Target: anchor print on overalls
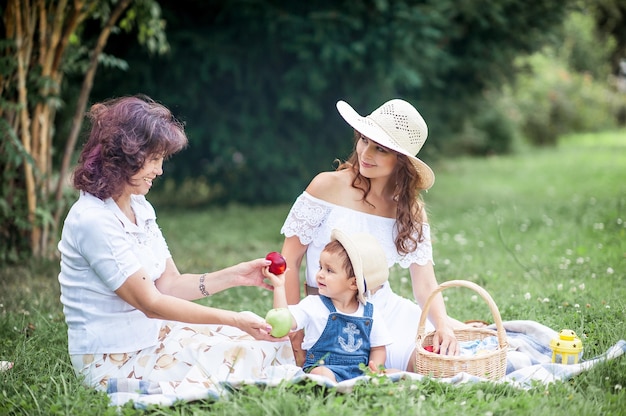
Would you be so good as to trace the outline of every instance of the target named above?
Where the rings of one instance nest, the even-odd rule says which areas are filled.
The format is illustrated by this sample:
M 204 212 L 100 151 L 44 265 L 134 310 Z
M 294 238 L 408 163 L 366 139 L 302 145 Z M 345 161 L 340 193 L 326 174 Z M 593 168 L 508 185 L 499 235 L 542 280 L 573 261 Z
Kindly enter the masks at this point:
M 303 367 L 306 372 L 317 366 L 324 366 L 333 371 L 338 382 L 363 375 L 362 370 L 358 366 L 362 363 L 367 365 L 369 361 L 370 345 L 370 336 L 373 320 L 372 321 L 373 305 L 368 302 L 365 306 L 363 317 L 345 315 L 336 311 L 331 299 L 322 295 L 318 295 L 330 312 L 326 326 L 317 342 L 308 350 L 306 360 Z

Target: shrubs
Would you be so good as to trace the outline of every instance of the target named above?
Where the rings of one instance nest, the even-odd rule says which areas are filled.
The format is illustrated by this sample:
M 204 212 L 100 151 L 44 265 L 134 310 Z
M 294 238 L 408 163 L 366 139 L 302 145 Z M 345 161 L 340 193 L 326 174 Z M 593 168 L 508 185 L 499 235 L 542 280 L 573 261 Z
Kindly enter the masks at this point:
M 515 85 L 506 91 L 515 103 L 519 117 L 519 130 L 534 145 L 555 145 L 559 136 L 570 133 L 609 130 L 618 126 L 618 116 L 626 105 L 626 95 L 618 92 L 610 87 L 607 81 L 594 79 L 590 73 L 579 73 L 568 70 L 564 64 L 546 54 L 540 54 L 520 61 L 520 65 L 529 69 L 518 77 Z
M 518 59 L 516 65 L 519 71 L 514 83 L 503 87 L 500 91 L 491 90 L 484 94 L 484 101 L 475 103 L 477 111 L 465 119 L 461 129 L 442 146 L 442 154 L 463 154 L 484 155 L 509 153 L 515 149 L 516 140 L 522 138 L 532 145 L 541 146 L 556 145 L 559 137 L 566 134 L 612 130 L 623 125 L 626 121 L 626 93 L 618 91 L 609 80 L 609 75 L 604 79 L 597 79 L 589 72 L 577 72 L 569 68 L 563 60 L 547 51 L 528 57 Z
M 534 145 L 556 145 L 559 136 L 570 133 L 591 132 L 613 129 L 624 123 L 624 114 L 626 110 L 626 93 L 618 91 L 611 79 L 610 57 L 616 43 L 611 38 L 600 40 L 594 32 L 594 24 L 591 16 L 576 12 L 570 14 L 564 25 L 562 37 L 552 46 L 545 47 L 541 52 L 527 57 L 518 58 L 515 64 L 518 73 L 513 84 L 504 87 L 501 93 L 488 96 L 489 104 L 484 107 L 490 109 L 508 108 L 508 112 L 500 112 L 514 124 L 517 131 L 529 142 Z

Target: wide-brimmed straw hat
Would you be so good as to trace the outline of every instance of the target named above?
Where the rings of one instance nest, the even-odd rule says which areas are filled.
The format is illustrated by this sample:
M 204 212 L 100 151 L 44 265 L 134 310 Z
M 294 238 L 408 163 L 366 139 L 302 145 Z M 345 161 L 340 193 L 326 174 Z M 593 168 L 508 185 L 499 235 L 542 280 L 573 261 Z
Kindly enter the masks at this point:
M 351 262 L 355 274 L 358 291 L 357 299 L 364 304 L 366 303 L 366 296 L 370 290 L 377 288 L 383 284 L 388 280 L 389 272 L 385 252 L 379 243 L 371 234 L 365 233 L 360 233 L 348 235 L 338 229 L 333 229 L 331 233 L 331 240 L 336 240 L 340 242 L 346 251 Z
M 408 157 L 419 175 L 421 189 L 429 189 L 434 183 L 434 173 L 428 165 L 416 157 L 427 138 L 428 132 L 427 124 L 417 110 L 409 103 L 400 99 L 394 99 L 384 103 L 369 115 L 364 117 L 360 115 L 345 101 L 338 101 L 336 105 L 340 114 L 350 126 L 366 137 L 383 146 Z

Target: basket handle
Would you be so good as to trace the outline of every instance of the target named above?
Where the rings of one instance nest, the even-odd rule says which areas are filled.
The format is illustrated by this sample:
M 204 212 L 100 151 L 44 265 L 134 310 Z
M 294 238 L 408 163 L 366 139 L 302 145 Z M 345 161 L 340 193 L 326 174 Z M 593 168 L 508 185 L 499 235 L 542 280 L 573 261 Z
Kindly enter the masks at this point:
M 425 332 L 425 325 L 431 303 L 437 295 L 445 289 L 452 287 L 463 287 L 471 289 L 478 293 L 485 301 L 488 305 L 496 325 L 498 341 L 501 348 L 505 348 L 507 344 L 506 333 L 504 329 L 500 313 L 497 306 L 487 291 L 480 286 L 470 281 L 464 280 L 451 280 L 440 284 L 431 294 L 423 307 L 418 326 L 416 342 L 420 343 L 420 340 L 424 338 Z

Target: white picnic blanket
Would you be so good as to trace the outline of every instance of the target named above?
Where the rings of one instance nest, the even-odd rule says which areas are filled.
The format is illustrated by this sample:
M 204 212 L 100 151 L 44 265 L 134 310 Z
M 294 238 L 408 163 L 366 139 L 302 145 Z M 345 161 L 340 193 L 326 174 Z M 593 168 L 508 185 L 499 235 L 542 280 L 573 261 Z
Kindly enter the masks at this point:
M 534 321 L 520 320 L 503 322 L 506 331 L 508 344 L 506 376 L 494 383 L 507 383 L 521 389 L 527 389 L 537 382 L 545 384 L 566 380 L 588 370 L 599 363 L 616 358 L 626 353 L 626 340 L 620 340 L 601 355 L 575 364 L 556 364 L 551 362 L 552 352 L 548 343 L 559 334 L 555 331 Z M 111 400 L 111 405 L 117 406 L 133 400 L 135 407 L 141 408 L 151 404 L 170 406 L 177 400 L 190 401 L 205 399 L 217 400 L 228 395 L 230 391 L 247 384 L 254 384 L 272 387 L 286 381 L 296 383 L 308 380 L 337 390 L 342 393 L 350 393 L 358 381 L 369 380 L 369 376 L 363 376 L 338 383 L 334 383 L 324 377 L 304 373 L 300 367 L 289 365 L 272 366 L 262 379 L 238 379 L 221 380 L 213 387 L 208 389 L 191 383 L 183 389 L 177 385 L 177 392 L 186 391 L 182 395 L 163 390 L 158 384 L 128 379 L 109 379 L 107 392 Z M 466 373 L 460 373 L 453 377 L 438 380 L 443 383 L 459 384 L 470 382 L 489 381 Z M 424 376 L 406 371 L 388 375 L 392 381 L 407 380 L 422 380 Z

